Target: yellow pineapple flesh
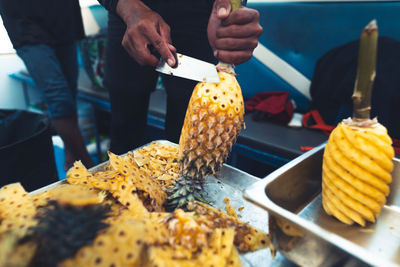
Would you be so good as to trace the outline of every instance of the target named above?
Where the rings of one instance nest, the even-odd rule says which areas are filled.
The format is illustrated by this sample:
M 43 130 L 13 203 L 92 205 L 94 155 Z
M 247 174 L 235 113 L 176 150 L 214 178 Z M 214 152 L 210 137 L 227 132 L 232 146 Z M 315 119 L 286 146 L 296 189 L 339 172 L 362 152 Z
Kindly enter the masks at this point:
M 388 135 L 385 127 L 379 123 L 375 123 L 367 127 L 362 127 L 352 124 L 350 120 L 345 120 L 338 125 L 331 134 L 324 152 L 323 162 L 322 185 L 323 206 L 327 213 L 334 216 L 344 223 L 349 224 L 356 222 L 363 227 L 367 221 L 374 222 L 386 200 L 389 190 L 388 184 L 391 182 L 391 173 L 393 166 L 392 158 L 394 157 L 394 152 L 391 139 Z
M 196 85 L 193 92 L 187 109 L 183 127 L 181 133 L 178 152 L 180 163 L 180 172 L 182 177 L 178 179 L 175 186 L 170 192 L 168 200 L 167 209 L 172 210 L 178 207 L 185 207 L 187 201 L 202 200 L 201 194 L 203 181 L 206 175 L 213 175 L 221 168 L 222 164 L 227 158 L 237 137 L 241 130 L 244 123 L 244 104 L 241 89 L 234 75 L 226 72 L 220 71 L 218 74 L 220 79 L 220 83 L 211 83 L 201 82 Z

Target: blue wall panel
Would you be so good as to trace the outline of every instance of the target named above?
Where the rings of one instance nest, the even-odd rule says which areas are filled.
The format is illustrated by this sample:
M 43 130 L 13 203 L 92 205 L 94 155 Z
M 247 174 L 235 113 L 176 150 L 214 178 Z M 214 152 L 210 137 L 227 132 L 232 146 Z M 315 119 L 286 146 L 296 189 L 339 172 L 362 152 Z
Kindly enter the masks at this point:
M 257 9 L 260 13 L 260 23 L 263 27 L 264 31 L 259 41 L 262 44 L 298 70 L 308 78 L 312 80 L 315 64 L 320 57 L 329 50 L 333 48 L 359 38 L 362 28 L 373 19 L 377 19 L 380 35 L 400 40 L 400 1 L 350 2 L 294 2 L 290 3 L 280 2 L 248 3 L 249 7 Z M 263 65 L 253 59 L 248 62 L 237 67 L 240 83 L 247 98 L 260 91 L 273 90 L 287 90 L 292 88 Z M 307 109 L 309 100 L 292 91 L 291 95 L 296 101 L 301 110 Z

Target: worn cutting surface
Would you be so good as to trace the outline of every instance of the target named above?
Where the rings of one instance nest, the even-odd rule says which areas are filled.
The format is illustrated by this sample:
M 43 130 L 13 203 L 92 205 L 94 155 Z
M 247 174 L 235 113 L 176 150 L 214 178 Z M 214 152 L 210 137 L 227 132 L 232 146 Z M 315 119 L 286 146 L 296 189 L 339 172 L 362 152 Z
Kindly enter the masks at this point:
M 211 205 L 216 208 L 224 209 L 225 205 L 223 201 L 225 197 L 229 198 L 231 204 L 236 211 L 240 209 L 238 213 L 239 219 L 249 223 L 253 226 L 258 228 L 268 233 L 268 213 L 264 210 L 244 200 L 242 190 L 241 184 L 232 184 L 233 181 L 229 181 L 229 177 L 240 178 L 242 184 L 252 183 L 256 178 L 248 175 L 233 168 L 225 165 L 217 179 L 213 177 L 207 177 L 205 188 L 209 198 L 212 202 Z M 243 254 L 242 259 L 244 263 L 253 266 L 269 266 L 269 264 L 272 260 L 270 250 L 266 248 L 254 252 Z

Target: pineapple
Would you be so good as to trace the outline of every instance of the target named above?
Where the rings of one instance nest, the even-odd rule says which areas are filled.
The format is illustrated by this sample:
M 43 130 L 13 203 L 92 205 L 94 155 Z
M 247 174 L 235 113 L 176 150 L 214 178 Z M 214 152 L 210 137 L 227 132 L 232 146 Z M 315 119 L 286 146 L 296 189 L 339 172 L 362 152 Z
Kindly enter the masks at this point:
M 204 179 L 206 175 L 213 175 L 221 168 L 222 164 L 227 157 L 243 125 L 244 107 L 241 89 L 234 75 L 224 71 L 219 71 L 218 74 L 220 79 L 220 83 L 211 83 L 201 82 L 196 85 L 192 94 L 187 110 L 180 138 L 178 151 L 180 163 L 180 169 L 181 177 L 177 179 L 175 186 L 169 192 L 168 202 L 166 206 L 167 210 L 173 210 L 178 207 L 186 207 L 187 201 L 192 201 L 196 200 L 204 201 L 202 194 Z
M 394 153 L 391 140 L 385 127 L 378 123 L 377 119 L 370 119 L 370 112 L 371 92 L 375 74 L 377 37 L 377 30 L 376 21 L 372 21 L 363 31 L 361 37 L 356 82 L 353 96 L 354 104 L 353 118 L 343 120 L 333 131 L 330 136 L 323 155 L 322 190 L 322 202 L 324 210 L 344 223 L 349 224 L 357 223 L 365 227 L 366 221 L 375 222 L 389 193 L 389 184 L 392 180 L 391 175 Z
M 169 211 L 179 208 L 187 208 L 187 203 L 196 200 L 205 201 L 202 195 L 204 180 L 206 175 L 213 175 L 221 168 L 222 164 L 227 158 L 238 135 L 244 124 L 244 104 L 241 89 L 235 77 L 234 65 L 229 63 L 219 62 L 217 66 L 218 74 L 220 79 L 220 83 L 211 83 L 201 82 L 196 85 L 193 92 L 187 109 L 183 127 L 181 133 L 178 150 L 180 162 L 180 169 L 181 177 L 177 179 L 175 186 L 168 191 L 169 195 L 167 199 L 166 210 Z M 229 0 L 232 12 L 240 8 L 242 3 L 242 0 Z

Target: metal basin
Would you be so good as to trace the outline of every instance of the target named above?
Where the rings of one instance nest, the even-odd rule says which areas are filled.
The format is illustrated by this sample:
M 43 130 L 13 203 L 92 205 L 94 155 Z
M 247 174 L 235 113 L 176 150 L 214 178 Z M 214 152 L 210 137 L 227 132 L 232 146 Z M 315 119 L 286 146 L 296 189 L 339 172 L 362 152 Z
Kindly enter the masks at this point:
M 398 186 L 400 182 L 400 163 L 399 159 L 394 159 L 393 181 L 391 185 L 391 192 L 381 213 L 375 224 L 367 224 L 365 228 L 354 225 L 350 226 L 346 225 L 326 214 L 322 207 L 321 198 L 321 186 L 322 158 L 325 145 L 321 145 L 278 169 L 263 179 L 250 186 L 245 190 L 244 197 L 248 200 L 267 210 L 270 215 L 269 226 L 275 246 L 285 257 L 302 266 L 331 266 L 337 264 L 341 266 L 351 258 L 351 262 L 356 265 L 393 266 L 400 266 L 400 190 Z

